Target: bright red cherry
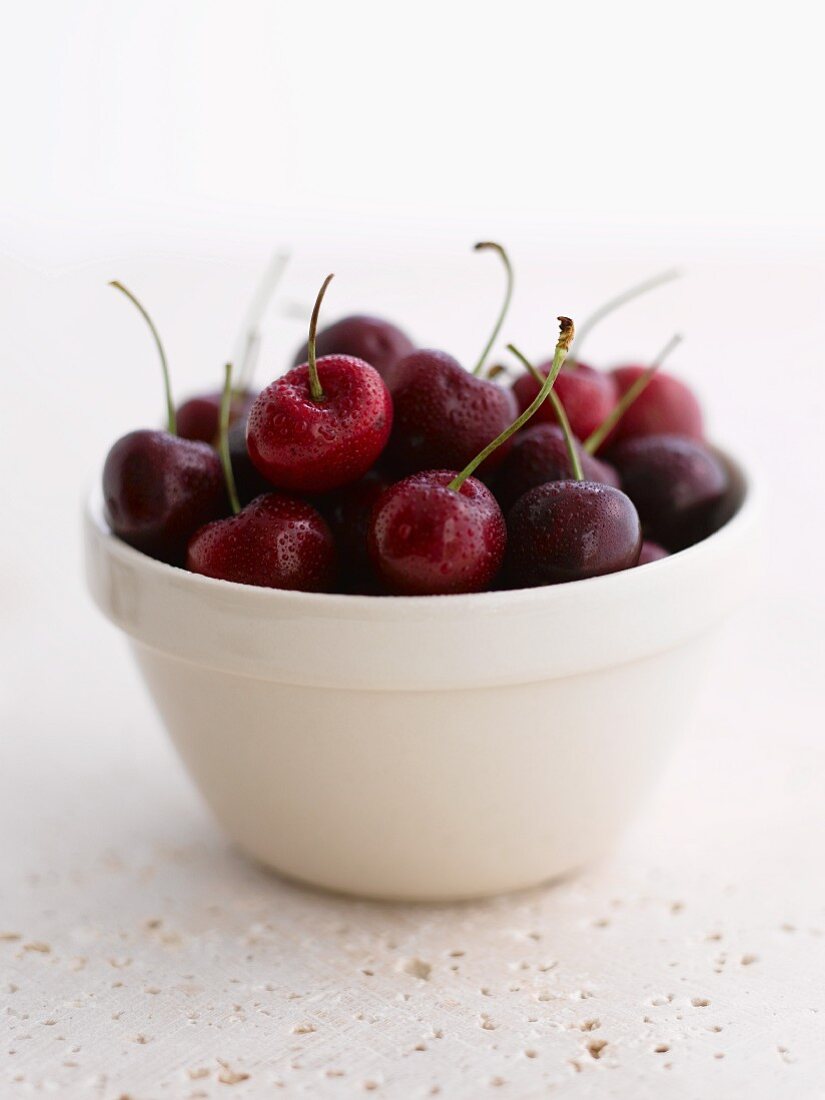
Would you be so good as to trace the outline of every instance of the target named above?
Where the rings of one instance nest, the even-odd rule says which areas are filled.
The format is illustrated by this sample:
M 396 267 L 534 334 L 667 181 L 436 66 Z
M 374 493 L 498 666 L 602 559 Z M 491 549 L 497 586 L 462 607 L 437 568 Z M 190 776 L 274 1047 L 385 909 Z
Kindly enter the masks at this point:
M 644 540 L 643 542 L 638 564 L 641 565 L 653 562 L 669 556 L 668 551 L 657 543 L 650 540 Z
M 677 378 L 659 371 L 652 377 L 644 390 L 625 412 L 616 427 L 608 445 L 630 438 L 668 433 L 700 440 L 704 437 L 703 417 L 699 403 L 690 389 Z M 620 398 L 647 372 L 648 368 L 634 365 L 617 368 L 611 372 L 618 388 Z
M 500 568 L 506 547 L 507 533 L 503 515 L 494 497 L 484 484 L 472 477 L 468 478 L 457 488 L 451 487 L 457 476 L 454 471 L 428 470 L 411 475 L 387 489 L 374 507 L 369 529 L 369 549 L 375 569 L 389 592 L 396 594 L 417 595 L 477 592 L 489 586 Z
M 586 439 L 605 419 L 617 401 L 618 389 L 616 382 L 610 375 L 581 363 L 573 363 L 562 368 L 553 390 L 564 406 L 574 435 L 581 440 Z M 526 408 L 539 392 L 540 384 L 531 374 L 526 372 L 518 377 L 513 384 L 513 391 L 520 410 Z M 536 420 L 555 423 L 555 416 L 551 402 L 545 402 L 536 415 Z M 545 376 L 549 373 L 550 363 L 538 367 L 539 372 Z
M 641 524 L 633 503 L 623 492 L 610 486 L 581 480 L 550 482 L 532 489 L 515 504 L 508 516 L 509 543 L 506 571 L 508 580 L 513 587 L 529 587 L 562 583 L 611 573 L 633 567 L 638 563 L 642 542 Z
M 389 372 L 399 360 L 411 353 L 416 347 L 403 331 L 388 321 L 369 315 L 351 315 L 343 318 L 318 332 L 316 340 L 316 356 L 342 355 L 365 361 L 386 379 Z M 308 362 L 308 343 L 304 343 L 294 358 L 293 367 Z
M 511 450 L 495 477 L 492 487 L 505 513 L 522 496 L 532 488 L 550 481 L 571 479 L 574 475 L 563 430 L 558 424 L 545 422 L 531 425 L 515 435 Z M 577 442 L 576 446 L 585 478 L 589 481 L 620 487 L 619 475 L 609 464 L 587 454 Z
M 248 451 L 254 465 L 274 485 L 288 490 L 314 493 L 328 491 L 356 480 L 370 468 L 381 453 L 389 437 L 393 418 L 393 407 L 389 392 L 376 369 L 361 360 L 339 355 L 315 359 L 315 336 L 321 301 L 332 276 L 327 277 L 319 293 L 310 324 L 308 364 L 293 369 L 266 388 L 255 401 L 249 415 L 247 430 Z
M 644 525 L 645 534 L 671 551 L 680 550 L 706 537 L 719 527 L 726 517 L 730 485 L 728 474 L 722 463 L 708 448 L 694 440 L 672 435 L 648 435 L 624 440 L 610 452 L 610 459 L 619 471 L 625 490 L 635 504 Z
M 305 502 L 279 493 L 267 493 L 255 499 L 237 514 L 206 525 L 196 532 L 189 541 L 186 562 L 187 570 L 207 576 L 248 585 L 302 591 L 329 591 L 333 587 L 336 568 L 334 543 L 330 530 L 318 511 Z
M 107 455 L 102 478 L 105 517 L 113 532 L 124 541 L 152 557 L 174 564 L 183 564 L 188 537 L 199 526 L 225 513 L 227 506 L 226 489 L 219 459 L 214 450 L 206 444 L 182 439 L 175 434 L 175 416 L 166 358 L 158 333 L 147 312 L 130 291 L 116 281 L 113 286 L 127 296 L 137 308 L 148 325 L 159 352 L 165 387 L 169 431 L 141 430 L 130 432 L 115 443 Z

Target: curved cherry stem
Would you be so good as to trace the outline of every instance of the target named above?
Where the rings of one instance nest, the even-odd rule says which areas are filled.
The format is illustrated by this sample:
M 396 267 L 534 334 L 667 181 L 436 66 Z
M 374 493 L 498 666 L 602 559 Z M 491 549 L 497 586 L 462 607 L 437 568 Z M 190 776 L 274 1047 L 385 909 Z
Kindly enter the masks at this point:
M 326 290 L 334 275 L 330 274 L 325 279 L 317 296 L 310 319 L 308 343 L 308 363 L 310 387 L 310 393 L 313 401 L 322 402 L 326 398 L 318 376 L 316 353 L 316 340 L 318 320 L 321 306 Z
M 584 451 L 594 455 L 630 407 L 645 390 L 656 372 L 670 354 L 682 341 L 682 336 L 677 334 L 672 337 L 659 353 L 648 368 L 639 376 L 623 395 L 605 419 L 588 437 L 583 444 Z
M 582 324 L 579 328 L 575 342 L 570 354 L 571 362 L 573 366 L 579 361 L 582 343 L 587 336 L 605 317 L 636 298 L 644 294 L 681 277 L 682 273 L 680 269 L 670 269 L 648 279 L 624 291 L 606 302 L 591 314 Z
M 111 280 L 108 285 L 116 289 L 126 296 L 138 310 L 147 324 L 155 341 L 161 362 L 167 408 L 167 429 L 170 434 L 177 435 L 175 406 L 172 396 L 168 365 L 164 349 L 157 330 L 149 314 L 135 295 L 117 280 Z
M 487 343 L 472 373 L 475 375 L 479 375 L 489 354 L 492 349 L 499 334 L 508 311 L 512 297 L 514 282 L 514 273 L 509 257 L 504 247 L 495 242 L 483 241 L 474 245 L 474 251 L 493 250 L 499 254 L 504 265 L 506 274 L 506 288 L 504 300 L 494 327 Z
M 580 481 L 584 480 L 583 469 L 573 433 L 562 402 L 554 390 L 550 390 L 548 398 L 553 407 L 554 413 L 562 431 L 570 465 L 575 480 Z M 539 370 L 519 353 L 515 352 L 517 356 L 533 376 L 541 387 L 544 382 L 544 377 Z
M 449 483 L 448 488 L 459 491 L 464 483 L 474 472 L 496 449 L 529 421 L 551 391 L 568 352 L 574 333 L 574 323 L 569 317 L 559 317 L 560 327 L 560 335 L 557 342 L 551 369 L 543 383 L 539 393 L 530 405 L 517 417 L 515 421 L 490 443 Z M 525 361 L 523 355 L 510 343 L 507 348 L 510 352 Z
M 250 389 L 260 343 L 260 326 L 270 300 L 280 282 L 290 259 L 290 252 L 282 251 L 273 255 L 255 291 L 251 301 L 235 346 L 235 360 L 239 363 L 238 380 L 234 392 L 240 393 Z
M 231 408 L 233 398 L 232 375 L 232 364 L 228 362 L 225 366 L 225 377 L 220 408 L 219 423 L 219 451 L 228 495 L 233 514 L 237 515 L 241 509 L 232 468 L 228 437 Z

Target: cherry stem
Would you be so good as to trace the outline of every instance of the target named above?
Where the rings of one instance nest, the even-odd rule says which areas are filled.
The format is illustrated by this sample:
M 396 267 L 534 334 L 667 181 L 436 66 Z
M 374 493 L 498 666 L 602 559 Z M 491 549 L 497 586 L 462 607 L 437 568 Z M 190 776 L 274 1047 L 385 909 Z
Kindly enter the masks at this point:
M 176 416 L 174 403 L 172 395 L 167 359 L 157 330 L 150 316 L 136 296 L 117 280 L 112 280 L 108 284 L 123 293 L 136 307 L 148 325 L 157 347 L 161 361 L 167 408 L 167 429 L 170 434 L 176 435 Z
M 638 377 L 623 395 L 601 424 L 590 434 L 583 444 L 584 450 L 589 454 L 594 455 L 630 407 L 645 390 L 656 372 L 670 354 L 682 341 L 681 335 L 674 335 L 659 353 L 648 368 Z
M 626 290 L 603 304 L 586 319 L 579 328 L 574 346 L 571 350 L 571 366 L 580 361 L 581 347 L 584 340 L 587 336 L 605 317 L 636 298 L 644 294 L 681 277 L 682 273 L 679 269 L 670 269 L 648 279 Z
M 285 251 L 274 253 L 255 291 L 242 326 L 235 348 L 235 358 L 239 363 L 238 380 L 235 390 L 236 394 L 250 389 L 260 343 L 260 325 L 269 303 L 281 279 L 290 259 L 290 253 Z
M 574 478 L 578 481 L 584 480 L 584 473 L 573 433 L 562 402 L 554 390 L 551 390 L 547 397 L 553 407 L 555 415 L 563 433 L 565 445 Z M 538 369 L 518 353 L 516 353 L 541 387 L 544 382 L 544 377 Z
M 476 376 L 480 374 L 486 360 L 492 349 L 499 334 L 508 311 L 513 293 L 514 275 L 511 263 L 506 250 L 497 242 L 483 241 L 474 245 L 474 251 L 493 250 L 497 252 L 501 258 L 506 272 L 506 288 L 504 300 L 495 325 L 488 341 L 472 373 Z
M 325 400 L 325 395 L 321 385 L 317 369 L 316 348 L 316 335 L 320 309 L 326 290 L 334 275 L 330 274 L 326 278 L 321 287 L 315 302 L 310 319 L 308 343 L 308 363 L 310 387 L 310 393 L 313 401 L 318 402 Z
M 531 404 L 517 417 L 515 421 L 490 443 L 449 483 L 448 488 L 459 491 L 464 483 L 485 460 L 503 443 L 528 422 L 550 393 L 567 355 L 574 333 L 574 323 L 569 317 L 559 317 L 560 327 L 560 335 L 557 343 L 551 368 L 538 394 Z M 507 345 L 507 350 L 526 362 L 520 352 L 512 345 Z
M 241 509 L 232 467 L 231 460 L 228 435 L 231 409 L 233 397 L 232 376 L 232 363 L 227 363 L 225 367 L 225 378 L 220 408 L 219 427 L 219 451 L 228 494 L 233 514 L 237 515 Z

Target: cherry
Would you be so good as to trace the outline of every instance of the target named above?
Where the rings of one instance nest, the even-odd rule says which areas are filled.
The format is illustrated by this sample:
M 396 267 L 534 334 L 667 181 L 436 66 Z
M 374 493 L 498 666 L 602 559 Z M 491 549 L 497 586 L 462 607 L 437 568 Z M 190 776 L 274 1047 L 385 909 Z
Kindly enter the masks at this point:
M 518 433 L 513 442 L 512 448 L 496 475 L 492 486 L 498 500 L 505 512 L 525 493 L 538 485 L 557 480 L 570 480 L 574 475 L 562 429 L 558 425 L 545 422 L 533 425 Z M 619 475 L 610 465 L 586 453 L 577 442 L 576 446 L 586 480 L 620 488 Z
M 554 389 L 565 408 L 574 434 L 580 439 L 585 439 L 600 425 L 616 403 L 618 396 L 618 388 L 614 378 L 579 361 L 564 368 L 560 374 Z M 524 373 L 516 378 L 513 384 L 513 392 L 520 409 L 526 408 L 536 395 L 541 386 L 530 373 Z M 537 414 L 537 419 L 549 422 L 556 422 L 551 403 L 545 403 Z M 537 368 L 541 374 L 546 376 L 550 364 L 543 364 Z
M 660 371 L 652 378 L 644 391 L 622 417 L 615 430 L 613 441 L 665 433 L 678 435 L 699 440 L 704 438 L 703 418 L 700 405 L 691 390 L 681 380 Z M 646 373 L 646 367 L 632 365 L 617 368 L 612 371 L 620 396 L 629 391 Z
M 518 410 L 511 393 L 494 382 L 475 377 L 448 354 L 435 350 L 420 350 L 398 363 L 392 376 L 392 391 L 395 421 L 386 456 L 391 466 L 402 474 L 429 468 L 462 468 L 470 458 L 495 437 L 513 420 Z M 486 469 L 490 470 L 501 463 L 509 448 L 505 447 L 493 454 Z
M 241 510 L 232 469 L 229 442 L 229 423 L 232 391 L 231 366 L 227 365 L 220 414 L 219 448 L 233 515 L 207 524 L 194 533 L 188 543 L 186 566 L 191 571 L 218 579 L 244 584 L 303 591 L 327 591 L 333 586 L 336 569 L 336 557 L 332 534 L 320 513 L 308 503 L 283 494 L 270 492 L 258 496 Z
M 183 439 L 203 441 L 213 446 L 217 446 L 219 414 L 222 396 L 220 392 L 214 391 L 189 398 L 178 407 L 176 414 L 178 435 Z M 231 423 L 240 420 L 245 421 L 255 397 L 252 393 L 245 391 L 233 395 L 230 415 Z
M 228 444 L 232 469 L 240 504 L 247 504 L 256 497 L 271 490 L 272 486 L 253 464 L 247 448 L 247 414 L 231 422 L 228 432 Z
M 333 585 L 335 574 L 335 548 L 331 532 L 319 512 L 308 503 L 281 493 L 269 492 L 255 499 L 238 513 L 203 526 L 190 538 L 185 565 L 190 571 L 214 578 L 263 587 L 305 591 L 330 591 Z
M 341 576 L 347 591 L 369 592 L 375 588 L 368 547 L 368 533 L 372 509 L 384 491 L 391 483 L 390 475 L 378 468 L 373 468 L 358 481 L 326 495 L 315 502 L 326 520 L 333 534 L 339 558 Z
M 619 471 L 625 490 L 635 504 L 644 525 L 645 534 L 671 551 L 680 550 L 706 537 L 728 517 L 729 477 L 722 463 L 707 447 L 697 441 L 674 435 L 661 434 L 631 438 L 619 443 L 610 453 L 610 459 Z
M 560 317 L 561 329 L 553 368 L 534 403 L 472 459 L 458 475 L 450 470 L 428 470 L 414 473 L 384 491 L 373 509 L 367 543 L 376 572 L 391 593 L 413 595 L 478 592 L 491 584 L 502 565 L 507 541 L 507 530 L 501 510 L 489 488 L 471 476 L 491 454 L 525 424 L 549 394 L 563 362 L 573 333 L 573 322 Z
M 267 305 L 283 274 L 289 259 L 288 253 L 276 253 L 259 283 L 245 319 L 238 342 L 237 352 L 240 364 L 240 380 L 234 391 L 230 419 L 230 424 L 245 418 L 255 398 L 255 393 L 251 388 L 251 380 L 260 345 L 260 324 Z M 185 439 L 201 440 L 217 447 L 219 431 L 219 416 L 222 399 L 222 389 L 190 397 L 177 408 L 177 434 Z
M 132 293 L 118 282 L 111 282 L 113 286 L 129 298 L 147 322 L 159 352 L 166 394 L 168 430 L 140 430 L 127 433 L 112 446 L 105 461 L 102 478 L 105 517 L 112 531 L 124 541 L 152 557 L 174 564 L 183 564 L 188 537 L 201 525 L 223 514 L 226 508 L 226 492 L 219 459 L 214 450 L 205 443 L 181 439 L 176 434 L 175 413 L 166 358 L 158 333 L 148 314 Z
M 561 401 L 552 391 L 550 397 L 563 434 L 573 479 L 551 481 L 531 489 L 515 503 L 508 516 L 509 542 L 507 572 L 510 583 L 516 587 L 529 587 L 587 578 L 630 568 L 638 563 L 642 540 L 640 519 L 630 499 L 617 488 L 585 479 L 578 447 Z M 512 345 L 512 350 L 532 373 L 533 367 Z
M 507 573 L 513 587 L 532 587 L 583 579 L 631 568 L 638 563 L 642 541 L 642 533 L 638 514 L 631 501 L 622 491 L 607 485 L 581 480 L 552 481 L 532 489 L 519 500 L 508 514 L 509 543 Z
M 461 469 L 483 448 L 506 429 L 519 411 L 512 393 L 493 382 L 478 376 L 501 327 L 512 293 L 512 269 L 504 248 L 492 242 L 479 242 L 475 250 L 493 249 L 500 255 L 508 275 L 504 302 L 489 340 L 472 374 L 464 370 L 458 361 L 446 353 L 435 350 L 418 350 L 397 363 L 390 379 L 395 415 L 394 427 L 387 450 L 387 460 L 399 473 L 406 474 L 426 469 Z M 484 468 L 488 472 L 501 464 L 509 447 L 508 443 L 491 454 Z
M 662 364 L 681 341 L 681 336 L 675 334 L 664 347 L 649 366 L 643 369 L 641 374 L 627 387 L 603 421 L 584 441 L 584 450 L 590 454 L 595 454 L 606 441 L 615 438 L 617 429 L 629 410 L 640 398 L 654 379 Z
M 396 363 L 415 350 L 415 345 L 403 331 L 389 321 L 369 315 L 352 315 L 343 318 L 317 333 L 316 342 L 316 352 L 317 356 L 342 355 L 359 359 L 369 363 L 385 380 Z M 293 360 L 293 367 L 307 362 L 309 352 L 308 342 L 299 349 Z
M 247 445 L 253 464 L 274 485 L 292 491 L 323 492 L 356 480 L 368 470 L 381 453 L 389 437 L 393 418 L 393 404 L 386 386 L 376 370 L 362 360 L 338 354 L 316 360 L 316 331 L 321 302 L 332 275 L 326 279 L 317 297 L 310 323 L 308 364 L 293 369 L 269 385 L 254 402 L 248 418 Z
M 505 551 L 507 534 L 503 515 L 493 495 L 482 482 L 470 477 L 457 488 L 453 486 L 455 471 L 429 470 L 413 474 L 385 490 L 374 509 L 369 529 L 369 550 L 377 572 L 389 591 L 395 594 L 419 595 L 476 592 L 488 587 L 499 570 Z
M 638 565 L 648 564 L 652 562 L 669 556 L 668 552 L 664 547 L 653 541 L 645 539 L 642 544 Z

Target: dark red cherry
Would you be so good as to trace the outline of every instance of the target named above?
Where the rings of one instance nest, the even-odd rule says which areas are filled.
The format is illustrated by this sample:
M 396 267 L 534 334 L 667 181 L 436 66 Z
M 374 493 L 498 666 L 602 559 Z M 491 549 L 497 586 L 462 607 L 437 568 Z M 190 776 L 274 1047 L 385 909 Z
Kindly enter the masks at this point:
M 271 491 L 271 485 L 255 467 L 249 455 L 246 438 L 247 430 L 247 416 L 243 415 L 232 423 L 228 431 L 228 444 L 231 464 L 240 502 L 245 505 L 258 496 Z
M 206 525 L 196 532 L 189 541 L 185 565 L 190 571 L 214 578 L 263 587 L 305 591 L 329 591 L 333 586 L 336 568 L 335 550 L 331 532 L 319 512 L 305 502 L 279 493 L 267 493 L 257 498 L 235 515 Z
M 114 533 L 124 541 L 152 557 L 173 564 L 183 564 L 188 539 L 198 527 L 226 513 L 227 505 L 226 491 L 219 457 L 213 448 L 202 442 L 184 440 L 160 430 L 138 430 L 125 435 L 113 445 L 105 461 L 102 477 L 105 518 Z
M 394 424 L 386 454 L 387 462 L 400 473 L 407 474 L 426 469 L 461 469 L 481 450 L 509 426 L 517 414 L 515 400 L 510 390 L 468 372 L 451 356 L 441 351 L 420 350 L 400 361 L 394 369 L 391 382 L 394 411 Z M 483 468 L 486 473 L 501 464 L 510 446 L 509 440 L 489 457 Z
M 723 522 L 729 490 L 728 474 L 719 459 L 704 445 L 694 440 L 672 435 L 649 435 L 625 440 L 611 450 L 609 458 L 619 471 L 625 490 L 636 506 L 644 526 L 645 534 L 671 551 L 682 549 L 706 537 Z
M 457 490 L 449 486 L 458 475 L 453 471 L 430 470 L 414 474 L 386 489 L 373 509 L 369 531 L 369 550 L 375 569 L 389 592 L 396 594 L 419 595 L 476 592 L 489 586 L 501 566 L 506 546 L 507 534 L 504 519 L 495 498 L 483 483 L 469 476 Z
M 221 463 L 215 451 L 205 443 L 181 439 L 176 433 L 175 411 L 165 353 L 158 333 L 148 313 L 136 297 L 118 281 L 112 281 L 111 285 L 125 295 L 140 313 L 150 330 L 159 354 L 166 400 L 168 431 L 138 430 L 125 435 L 113 445 L 105 461 L 102 478 L 105 517 L 113 532 L 124 541 L 151 556 L 173 564 L 183 564 L 188 537 L 201 525 L 225 513 L 229 504 Z
M 222 396 L 221 392 L 216 391 L 190 397 L 179 406 L 176 413 L 177 433 L 182 439 L 199 440 L 217 446 L 219 430 L 219 418 Z M 240 419 L 245 419 L 255 397 L 252 392 L 234 393 L 230 413 L 230 425 Z
M 274 485 L 289 490 L 313 493 L 324 492 L 355 481 L 371 467 L 386 445 L 393 422 L 393 406 L 387 387 L 375 369 L 362 360 L 341 355 L 330 356 L 315 360 L 315 332 L 321 301 L 332 276 L 327 277 L 319 293 L 310 324 L 309 363 L 293 369 L 269 385 L 254 401 L 247 424 L 247 447 L 254 466 Z
M 388 321 L 370 315 L 351 315 L 343 318 L 318 332 L 316 339 L 316 352 L 317 356 L 342 355 L 359 359 L 368 363 L 384 377 L 393 365 L 414 350 L 415 345 L 403 331 Z M 304 343 L 293 359 L 293 367 L 308 362 L 308 343 Z
M 615 380 L 609 375 L 584 364 L 571 364 L 563 367 L 555 383 L 554 391 L 564 406 L 573 434 L 580 440 L 584 440 L 602 423 L 616 403 L 618 396 L 618 388 Z M 528 371 L 516 378 L 513 384 L 513 391 L 520 410 L 524 409 L 534 400 L 540 389 L 537 379 Z M 536 421 L 555 423 L 556 419 L 552 405 L 548 402 L 541 407 L 535 417 Z M 552 365 L 549 361 L 538 368 L 539 372 L 546 377 Z
M 531 587 L 584 579 L 628 569 L 638 564 L 642 541 L 641 523 L 633 503 L 623 492 L 610 486 L 586 481 L 555 481 L 533 488 L 515 504 L 508 516 L 508 551 L 506 571 L 508 580 L 513 587 Z
M 625 412 L 607 442 L 607 447 L 624 439 L 667 433 L 702 440 L 704 436 L 703 418 L 700 405 L 692 392 L 682 381 L 659 370 L 650 380 L 646 388 Z M 649 368 L 635 365 L 616 368 L 611 372 L 621 398 Z
M 531 424 L 515 436 L 510 452 L 496 475 L 492 487 L 505 515 L 519 498 L 532 488 L 550 481 L 573 479 L 574 475 L 563 431 L 558 425 L 546 423 Z M 586 453 L 577 442 L 576 446 L 585 479 L 619 488 L 620 482 L 617 472 L 605 462 Z
M 393 481 L 386 472 L 374 467 L 358 481 L 324 496 L 315 501 L 332 532 L 338 554 L 340 582 L 346 591 L 372 591 L 374 587 L 372 566 L 368 549 L 368 534 L 371 515 L 374 505 Z
M 650 540 L 643 540 L 641 552 L 638 564 L 641 565 L 653 562 L 669 556 L 668 551 L 657 543 Z

